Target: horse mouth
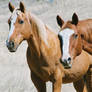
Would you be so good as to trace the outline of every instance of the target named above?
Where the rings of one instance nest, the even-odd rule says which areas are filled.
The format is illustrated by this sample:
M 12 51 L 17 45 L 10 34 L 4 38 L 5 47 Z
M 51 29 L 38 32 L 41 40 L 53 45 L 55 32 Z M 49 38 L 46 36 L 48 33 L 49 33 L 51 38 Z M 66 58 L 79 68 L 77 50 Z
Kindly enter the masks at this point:
M 16 50 L 14 49 L 9 49 L 10 52 L 16 52 Z

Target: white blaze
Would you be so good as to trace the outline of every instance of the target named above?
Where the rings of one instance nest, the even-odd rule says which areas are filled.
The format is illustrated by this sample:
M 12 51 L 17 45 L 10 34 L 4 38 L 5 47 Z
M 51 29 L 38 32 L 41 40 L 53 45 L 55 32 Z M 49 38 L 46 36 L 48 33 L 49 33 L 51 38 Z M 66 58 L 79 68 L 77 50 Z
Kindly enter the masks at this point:
M 69 43 L 70 37 L 74 32 L 74 30 L 67 28 L 59 32 L 59 36 L 62 36 L 63 46 L 62 44 L 63 48 L 62 46 L 63 53 L 62 60 L 63 62 L 65 58 L 67 60 L 69 56 L 70 58 L 69 49 Z
M 9 41 L 11 36 L 13 33 L 15 26 L 14 25 L 16 21 L 17 17 L 17 15 L 16 11 L 14 11 L 10 20 L 11 21 L 9 33 L 8 37 L 8 41 Z

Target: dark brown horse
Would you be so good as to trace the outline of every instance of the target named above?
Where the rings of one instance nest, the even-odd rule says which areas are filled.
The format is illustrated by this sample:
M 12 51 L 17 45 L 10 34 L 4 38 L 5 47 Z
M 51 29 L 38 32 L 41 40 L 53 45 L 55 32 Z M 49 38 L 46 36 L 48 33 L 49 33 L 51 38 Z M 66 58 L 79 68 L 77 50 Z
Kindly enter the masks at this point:
M 10 2 L 9 4 L 9 8 L 12 13 L 12 14 L 8 21 L 9 25 L 9 34 L 6 42 L 6 46 L 7 46 L 10 52 L 15 52 L 22 41 L 26 40 L 28 44 L 27 55 L 27 62 L 29 66 L 31 73 L 31 78 L 34 84 L 38 91 L 39 92 L 46 92 L 46 83 L 47 81 L 51 81 L 53 86 L 53 92 L 61 92 L 61 87 L 62 83 L 67 83 L 74 82 L 81 79 L 86 72 L 87 72 L 90 64 L 89 55 L 88 53 L 87 53 L 81 49 L 81 51 L 80 55 L 76 57 L 75 58 L 73 61 L 73 65 L 71 69 L 64 69 L 64 68 L 60 62 L 60 58 L 62 54 L 61 51 L 60 47 L 60 43 L 57 35 L 46 25 L 38 18 L 34 15 L 33 14 L 26 11 L 23 3 L 21 1 L 19 9 L 15 9 L 13 5 Z M 79 40 L 81 42 L 80 34 L 78 34 Z M 76 28 L 72 27 L 72 25 L 71 24 L 71 28 L 75 28 L 72 30 L 75 30 L 77 32 Z M 84 89 L 82 88 L 81 88 L 82 90 Z M 81 48 L 81 46 L 79 47 Z
M 92 35 L 91 37 L 92 33 L 92 19 L 85 20 L 81 21 L 77 21 L 79 20 L 77 15 L 74 13 L 72 17 L 72 21 L 65 22 L 61 19 L 59 15 L 57 17 L 57 21 L 61 29 L 61 30 L 58 35 L 59 35 L 59 40 L 60 38 L 62 46 L 62 50 L 63 56 L 61 58 L 62 62 L 67 63 L 68 65 L 70 64 L 72 59 L 73 59 L 77 56 L 80 55 L 80 54 L 82 50 L 83 49 L 89 53 L 92 54 Z M 89 55 L 91 62 L 91 64 L 87 74 L 86 75 L 86 80 L 87 82 L 86 81 L 88 88 L 88 92 L 91 92 L 92 90 L 92 56 L 90 55 Z M 74 31 L 75 28 L 75 33 Z M 78 82 L 77 84 L 79 85 Z M 88 62 L 87 60 L 86 62 Z

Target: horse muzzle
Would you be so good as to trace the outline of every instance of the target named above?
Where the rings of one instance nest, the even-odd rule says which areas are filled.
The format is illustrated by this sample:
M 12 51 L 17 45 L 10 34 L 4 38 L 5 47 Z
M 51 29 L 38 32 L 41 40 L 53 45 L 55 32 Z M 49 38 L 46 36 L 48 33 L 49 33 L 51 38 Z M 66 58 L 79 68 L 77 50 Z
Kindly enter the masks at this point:
M 60 62 L 63 64 L 64 68 L 66 68 L 67 69 L 72 67 L 71 58 L 69 57 L 68 59 L 64 59 L 60 58 Z
M 16 51 L 18 47 L 19 46 L 15 44 L 14 41 L 10 41 L 6 40 L 6 45 L 9 51 L 12 52 L 16 52 Z

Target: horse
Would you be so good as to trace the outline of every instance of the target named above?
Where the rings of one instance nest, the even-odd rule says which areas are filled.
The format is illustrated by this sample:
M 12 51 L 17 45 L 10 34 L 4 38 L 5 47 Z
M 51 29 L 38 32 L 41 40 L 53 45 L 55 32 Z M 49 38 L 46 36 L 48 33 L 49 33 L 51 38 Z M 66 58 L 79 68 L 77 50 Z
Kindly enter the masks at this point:
M 48 81 L 52 82 L 52 91 L 55 92 L 61 92 L 62 83 L 68 83 L 77 81 L 81 79 L 89 69 L 90 62 L 88 53 L 82 50 L 81 54 L 73 60 L 73 64 L 72 68 L 68 69 L 64 69 L 63 65 L 61 64 L 60 59 L 62 55 L 62 50 L 60 47 L 60 40 L 58 39 L 58 35 L 53 32 L 53 30 L 43 23 L 38 17 L 31 13 L 27 11 L 23 3 L 21 1 L 19 7 L 20 8 L 15 8 L 9 1 L 9 9 L 11 12 L 12 13 L 9 19 L 8 18 L 9 29 L 9 33 L 8 37 L 6 41 L 6 45 L 10 52 L 16 52 L 20 44 L 25 40 L 27 41 L 28 46 L 26 54 L 27 60 L 28 65 L 30 70 L 31 75 L 31 79 L 36 87 L 38 92 L 46 92 L 46 82 Z M 79 41 L 81 41 L 80 39 Z M 89 62 L 86 62 L 87 61 Z
M 92 33 L 92 19 L 88 19 L 79 21 L 78 17 L 76 13 L 74 13 L 72 17 L 72 21 L 70 21 L 64 22 L 62 18 L 58 15 L 57 16 L 57 22 L 61 29 L 59 33 L 58 34 L 61 44 L 63 43 L 62 48 L 63 56 L 61 57 L 62 61 L 63 62 L 68 64 L 69 65 L 72 59 L 73 59 L 77 56 L 80 55 L 81 51 L 82 53 L 82 49 L 86 51 L 90 54 L 91 54 L 90 56 L 89 54 L 90 62 L 91 60 L 90 65 L 88 71 L 86 74 L 86 82 L 88 90 L 88 92 L 91 92 L 92 90 L 92 56 L 91 56 L 92 54 L 92 35 L 91 37 Z M 83 92 L 78 90 L 80 90 L 82 89 L 78 87 L 79 83 L 84 86 L 84 83 L 80 83 L 84 80 L 83 79 L 79 81 L 74 83 L 75 87 L 78 91 L 79 92 Z M 74 30 L 75 29 L 78 29 L 76 30 L 75 31 L 74 33 Z M 77 28 L 74 28 L 75 26 Z M 86 61 L 86 62 L 90 63 L 87 61 Z

